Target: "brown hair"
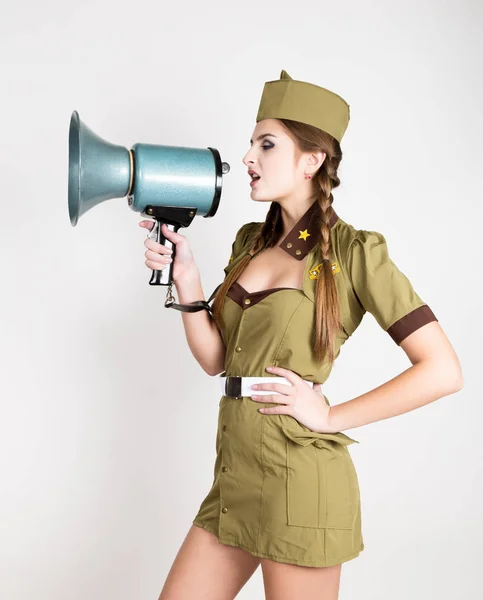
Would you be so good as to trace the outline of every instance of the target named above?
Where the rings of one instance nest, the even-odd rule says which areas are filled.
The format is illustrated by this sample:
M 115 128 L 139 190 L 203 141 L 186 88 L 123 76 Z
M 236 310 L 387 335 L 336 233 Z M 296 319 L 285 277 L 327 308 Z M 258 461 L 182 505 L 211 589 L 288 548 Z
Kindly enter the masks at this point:
M 287 129 L 295 143 L 297 152 L 323 152 L 327 154 L 320 168 L 312 177 L 313 189 L 317 202 L 314 213 L 314 226 L 320 229 L 321 234 L 319 244 L 323 261 L 316 287 L 315 302 L 316 310 L 313 346 L 316 358 L 321 362 L 327 354 L 330 362 L 334 361 L 334 347 L 335 337 L 341 326 L 338 294 L 329 258 L 330 249 L 330 223 L 333 199 L 332 190 L 341 184 L 336 172 L 343 157 L 339 142 L 329 134 L 313 126 L 288 119 L 278 119 Z M 267 213 L 266 219 L 251 245 L 250 252 L 254 253 L 263 248 L 272 247 L 276 244 L 283 227 L 280 204 L 272 202 Z M 230 286 L 241 274 L 252 258 L 249 253 L 229 272 L 214 298 L 213 309 L 213 316 L 218 327 L 222 327 L 222 315 L 225 297 Z

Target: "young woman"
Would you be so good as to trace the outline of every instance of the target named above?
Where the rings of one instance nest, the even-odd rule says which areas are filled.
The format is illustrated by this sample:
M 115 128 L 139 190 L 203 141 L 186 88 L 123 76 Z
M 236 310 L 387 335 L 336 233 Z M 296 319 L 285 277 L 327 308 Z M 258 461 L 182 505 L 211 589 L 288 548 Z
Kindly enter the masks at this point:
M 384 236 L 379 232 L 355 229 L 334 212 L 332 190 L 340 184 L 337 170 L 342 157 L 340 142 L 349 121 L 349 106 L 339 95 L 309 83 L 293 80 L 283 70 L 279 81 L 266 82 L 249 149 L 243 160 L 250 176 L 252 200 L 270 203 L 265 222 L 248 222 L 238 230 L 222 284 L 215 291 L 213 309 L 182 313 L 189 348 L 204 370 L 212 376 L 222 373 L 214 480 L 175 559 L 160 596 L 160 600 L 232 600 L 260 564 L 267 600 L 337 600 L 342 563 L 355 558 L 364 549 L 358 479 L 347 445 L 356 442 L 342 431 L 401 414 L 462 389 L 462 374 L 457 356 L 429 306 L 417 294 L 408 279 L 390 259 Z M 367 311 L 408 355 L 413 366 L 374 390 L 332 408 L 321 389 L 344 342 L 356 329 Z M 163 234 L 177 246 L 173 275 L 180 302 L 196 305 L 204 297 L 199 274 L 187 238 L 164 227 Z M 147 238 L 146 267 L 160 270 L 170 261 L 168 248 Z M 151 229 L 152 223 L 144 220 L 139 225 Z

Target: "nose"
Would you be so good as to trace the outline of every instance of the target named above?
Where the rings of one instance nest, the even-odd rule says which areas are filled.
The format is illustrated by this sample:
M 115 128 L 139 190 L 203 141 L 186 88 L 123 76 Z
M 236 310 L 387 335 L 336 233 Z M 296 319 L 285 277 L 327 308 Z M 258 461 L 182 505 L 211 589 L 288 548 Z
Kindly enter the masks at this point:
M 250 149 L 245 155 L 242 160 L 242 161 L 245 165 L 246 166 L 252 166 L 253 162 L 252 156 L 252 152 L 253 148 L 250 148 Z

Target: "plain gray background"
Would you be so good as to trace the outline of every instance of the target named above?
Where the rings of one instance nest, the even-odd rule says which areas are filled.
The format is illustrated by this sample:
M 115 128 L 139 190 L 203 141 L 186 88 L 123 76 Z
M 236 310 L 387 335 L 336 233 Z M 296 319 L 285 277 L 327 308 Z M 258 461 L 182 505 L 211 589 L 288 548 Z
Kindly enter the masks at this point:
M 131 4 L 104 0 L 73 2 L 3 4 L 0 26 L 2 109 L 0 113 L 2 196 L 0 268 L 2 272 L 0 470 L 0 600 L 155 600 L 177 551 L 212 481 L 219 391 L 216 378 L 207 377 L 192 356 L 185 340 L 180 312 L 163 308 L 166 289 L 148 286 L 151 271 L 144 265 L 145 234 L 125 199 L 111 200 L 86 213 L 73 229 L 67 211 L 68 124 L 74 108 L 89 127 L 109 141 L 130 147 L 136 142 L 218 149 L 232 171 L 225 177 L 221 205 L 214 219 L 198 219 L 182 233 L 189 237 L 201 272 L 206 298 L 221 280 L 236 231 L 245 222 L 264 219 L 268 206 L 251 201 L 248 175 L 241 160 L 249 146 L 264 81 L 278 79 L 281 72 L 331 89 L 350 102 L 352 118 L 342 143 L 341 186 L 334 192 L 337 214 L 356 227 L 383 232 L 393 259 L 435 313 L 462 361 L 465 389 L 405 415 L 347 431 L 361 443 L 350 448 L 360 479 L 365 550 L 342 568 L 340 600 L 481 599 L 482 519 L 481 385 L 481 227 L 483 10 L 478 0 L 382 2 L 185 2 L 179 4 L 141 1 Z M 411 365 L 405 355 L 369 314 L 344 347 L 323 390 L 333 404 L 349 400 L 387 381 Z M 238 596 L 244 599 L 264 598 L 260 568 Z

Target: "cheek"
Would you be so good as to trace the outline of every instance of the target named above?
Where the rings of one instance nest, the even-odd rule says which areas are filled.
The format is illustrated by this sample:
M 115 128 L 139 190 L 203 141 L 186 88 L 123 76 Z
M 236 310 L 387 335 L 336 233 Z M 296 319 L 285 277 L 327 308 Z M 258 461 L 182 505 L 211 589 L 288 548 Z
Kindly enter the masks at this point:
M 277 169 L 277 171 L 274 175 L 273 180 L 271 177 L 271 182 L 276 189 L 283 192 L 293 189 L 295 182 L 293 170 L 285 169 Z

